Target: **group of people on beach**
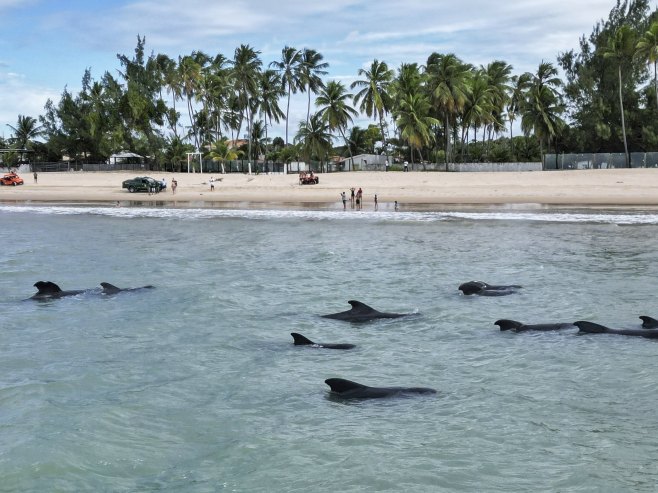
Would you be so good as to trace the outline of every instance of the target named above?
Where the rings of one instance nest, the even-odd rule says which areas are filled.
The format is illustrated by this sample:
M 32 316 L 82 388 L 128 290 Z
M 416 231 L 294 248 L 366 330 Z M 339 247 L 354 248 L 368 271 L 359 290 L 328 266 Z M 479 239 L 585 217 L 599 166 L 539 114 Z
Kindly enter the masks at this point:
M 358 190 L 353 187 L 350 190 L 351 193 L 350 198 L 350 204 L 352 209 L 362 210 L 363 206 L 363 190 L 359 186 Z M 346 192 L 341 192 L 340 196 L 342 201 L 344 210 L 346 210 L 347 206 L 347 197 Z M 376 193 L 374 196 L 374 210 L 378 210 L 378 198 Z M 397 200 L 395 203 L 395 210 L 398 210 Z

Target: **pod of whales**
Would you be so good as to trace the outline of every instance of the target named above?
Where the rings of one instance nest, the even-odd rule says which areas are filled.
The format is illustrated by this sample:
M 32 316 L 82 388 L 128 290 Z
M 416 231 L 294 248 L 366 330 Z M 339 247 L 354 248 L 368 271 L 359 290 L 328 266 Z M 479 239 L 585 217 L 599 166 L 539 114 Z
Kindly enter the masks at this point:
M 352 322 L 365 322 L 376 319 L 388 318 L 389 319 L 407 316 L 412 314 L 388 313 L 380 312 L 369 306 L 359 301 L 349 300 L 348 303 L 353 307 L 349 310 L 327 315 L 322 315 L 323 318 L 327 318 Z
M 498 325 L 501 331 L 505 331 L 510 330 L 515 332 L 534 331 L 552 331 L 564 329 L 574 328 L 574 323 L 558 323 L 536 324 L 526 324 L 517 321 L 506 319 L 501 319 L 494 322 L 495 325 Z
M 316 348 L 337 349 L 341 349 L 345 350 L 354 348 L 356 346 L 353 344 L 337 343 L 317 343 L 310 340 L 304 336 L 298 333 L 293 333 L 290 333 L 294 340 L 294 345 L 302 345 L 311 347 Z
M 482 281 L 469 281 L 461 284 L 458 288 L 465 295 L 494 296 L 503 296 L 516 293 L 516 292 L 523 287 L 519 285 L 490 285 Z
M 149 289 L 155 287 L 150 285 L 134 288 L 119 288 L 107 282 L 100 282 L 101 289 L 88 289 L 66 290 L 62 290 L 57 284 L 50 281 L 38 281 L 33 286 L 37 288 L 38 292 L 29 299 L 43 300 L 56 299 L 68 296 L 74 296 L 83 293 L 91 293 L 95 292 L 101 294 L 109 295 L 118 293 L 124 291 L 132 291 L 144 289 Z
M 351 399 L 383 398 L 399 396 L 406 396 L 418 394 L 435 394 L 436 390 L 431 388 L 413 387 L 370 387 L 351 381 L 339 378 L 331 378 L 324 381 L 331 389 L 331 393 L 342 398 Z
M 638 329 L 616 329 L 610 328 L 588 321 L 578 321 L 573 323 L 579 328 L 579 333 L 608 334 L 612 334 L 641 337 L 654 339 L 658 339 L 658 331 L 654 330 Z

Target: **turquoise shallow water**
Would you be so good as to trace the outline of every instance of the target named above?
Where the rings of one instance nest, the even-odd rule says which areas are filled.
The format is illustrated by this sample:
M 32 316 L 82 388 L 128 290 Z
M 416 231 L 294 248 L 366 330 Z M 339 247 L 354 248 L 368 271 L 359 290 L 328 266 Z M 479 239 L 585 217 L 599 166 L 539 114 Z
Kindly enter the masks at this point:
M 303 211 L 0 206 L 2 241 L 0 295 L 0 491 L 247 491 L 479 491 L 522 492 L 655 491 L 658 483 L 657 342 L 638 338 L 561 333 L 511 333 L 498 331 L 493 321 L 507 317 L 529 323 L 566 322 L 585 319 L 616 327 L 639 327 L 639 315 L 658 317 L 655 286 L 658 275 L 658 215 L 651 211 L 495 210 L 432 212 Z M 330 398 L 325 378 L 343 377 L 369 385 L 429 386 L 439 390 L 436 396 L 351 402 Z M 27 301 L 36 280 L 52 280 L 65 289 L 94 288 L 103 280 L 123 287 L 153 284 L 157 289 L 106 297 L 92 292 L 50 302 Z M 356 325 L 321 318 L 317 315 L 346 310 L 348 299 L 357 299 L 384 311 L 416 312 L 414 317 Z M 496 298 L 462 297 L 456 289 L 461 282 L 473 279 L 524 285 L 519 295 Z M 292 346 L 293 330 L 317 341 L 357 343 L 353 351 L 327 351 Z

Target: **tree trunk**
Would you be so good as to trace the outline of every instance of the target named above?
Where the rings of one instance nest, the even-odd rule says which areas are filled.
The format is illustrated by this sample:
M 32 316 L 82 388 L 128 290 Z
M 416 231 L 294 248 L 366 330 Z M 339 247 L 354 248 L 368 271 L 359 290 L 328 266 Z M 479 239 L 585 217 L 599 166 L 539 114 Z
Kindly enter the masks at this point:
M 628 151 L 626 134 L 625 125 L 625 121 L 623 104 L 622 89 L 622 81 L 621 66 L 620 64 L 618 69 L 619 81 L 619 88 L 620 106 L 621 114 L 622 130 L 624 142 L 624 147 L 626 168 L 630 168 L 630 164 Z
M 353 157 L 350 144 L 342 128 L 339 128 L 341 135 L 346 143 L 350 158 L 350 164 L 348 168 L 349 171 L 353 165 Z
M 657 66 L 657 62 L 654 62 L 654 85 L 656 100 L 657 106 L 658 108 L 658 81 Z
M 288 129 L 289 111 L 291 92 L 291 88 L 289 84 L 288 95 L 287 107 L 286 116 L 286 135 L 285 144 L 287 147 L 288 143 Z

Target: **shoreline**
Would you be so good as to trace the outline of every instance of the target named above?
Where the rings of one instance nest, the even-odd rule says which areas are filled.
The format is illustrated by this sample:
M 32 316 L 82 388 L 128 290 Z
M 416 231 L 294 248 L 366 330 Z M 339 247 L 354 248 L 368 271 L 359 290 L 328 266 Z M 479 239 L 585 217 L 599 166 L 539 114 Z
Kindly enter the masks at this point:
M 197 173 L 163 174 L 148 172 L 154 178 L 167 180 L 168 186 L 174 177 L 179 184 L 175 195 L 170 188 L 157 194 L 131 193 L 121 187 L 122 181 L 139 175 L 134 172 L 46 172 L 38 173 L 38 183 L 34 183 L 32 174 L 22 174 L 25 185 L 0 187 L 0 203 L 7 205 L 99 205 L 133 207 L 215 208 L 342 209 L 341 192 L 350 193 L 350 188 L 363 188 L 363 210 L 373 210 L 375 193 L 378 199 L 378 210 L 394 210 L 395 200 L 403 210 L 425 210 L 501 208 L 616 208 L 629 209 L 658 207 L 658 169 L 634 168 L 628 169 L 509 172 L 468 172 L 456 173 L 434 172 L 347 172 L 319 174 L 320 183 L 316 185 L 299 185 L 298 175 L 262 175 Z M 211 177 L 215 178 L 215 190 L 210 192 L 209 181 Z M 347 208 L 351 209 L 348 197 Z

